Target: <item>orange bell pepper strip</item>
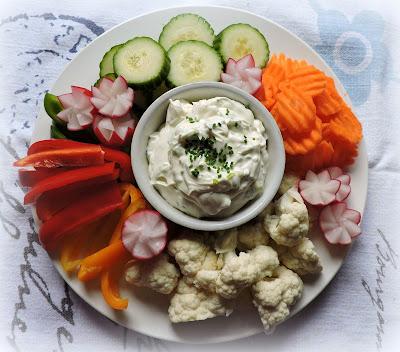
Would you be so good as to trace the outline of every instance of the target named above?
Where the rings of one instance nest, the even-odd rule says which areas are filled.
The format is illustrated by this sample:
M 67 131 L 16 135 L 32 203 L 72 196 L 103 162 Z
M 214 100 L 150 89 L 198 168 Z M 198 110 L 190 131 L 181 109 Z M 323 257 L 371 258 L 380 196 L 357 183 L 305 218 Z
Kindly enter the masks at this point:
M 108 305 L 114 309 L 119 310 L 125 310 L 128 306 L 128 299 L 120 297 L 119 290 L 119 279 L 124 269 L 120 266 L 112 270 L 108 270 L 103 273 L 101 277 L 101 290 L 104 298 Z
M 121 234 L 123 225 L 125 221 L 130 215 L 146 206 L 145 201 L 140 191 L 132 185 L 128 184 L 119 185 L 122 192 L 122 201 L 124 202 L 128 194 L 130 199 L 130 203 L 123 213 L 111 236 L 110 243 L 108 246 L 93 254 L 83 259 L 78 274 L 78 279 L 82 281 L 89 281 L 95 279 L 104 271 L 118 264 L 128 261 L 131 257 L 130 253 L 125 248 L 121 240 Z
M 130 253 L 126 250 L 122 242 L 123 241 L 117 241 L 96 252 L 93 254 L 88 256 L 82 260 L 80 268 L 78 274 L 78 279 L 85 282 L 92 280 L 96 278 L 105 270 L 111 268 L 121 261 L 129 260 L 131 257 Z

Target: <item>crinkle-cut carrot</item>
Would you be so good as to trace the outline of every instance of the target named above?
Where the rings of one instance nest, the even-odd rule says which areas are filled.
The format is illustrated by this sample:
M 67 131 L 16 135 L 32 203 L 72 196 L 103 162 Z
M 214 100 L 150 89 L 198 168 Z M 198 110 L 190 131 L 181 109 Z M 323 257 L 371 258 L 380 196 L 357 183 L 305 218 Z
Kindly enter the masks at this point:
M 326 78 L 325 74 L 311 65 L 306 65 L 308 66 L 301 67 L 293 71 L 287 78 L 291 84 L 299 88 L 303 92 L 312 96 L 315 96 L 322 93 L 326 87 Z
M 317 114 L 322 120 L 322 121 L 326 122 L 330 120 L 333 114 L 339 112 L 341 108 L 344 103 L 342 98 L 338 93 L 335 86 L 333 79 L 329 77 L 326 77 L 326 87 L 322 93 L 318 95 L 314 96 L 314 102 L 316 106 Z
M 272 78 L 277 82 L 279 82 L 285 79 L 285 72 L 284 68 L 280 65 L 275 63 L 271 63 L 263 70 L 262 79 L 262 80 L 266 78 Z
M 346 106 L 342 105 L 342 107 L 340 111 L 332 116 L 329 122 L 324 127 L 323 134 L 326 139 L 332 141 L 347 142 L 356 145 L 361 141 L 362 137 L 362 128 L 360 123 L 351 110 Z
M 288 155 L 286 159 L 286 170 L 295 173 L 299 175 L 303 175 L 309 170 L 318 171 L 328 166 L 332 165 L 332 160 L 334 152 L 333 147 L 331 143 L 324 140 L 322 140 L 316 147 L 315 149 L 308 153 L 304 155 Z
M 343 168 L 345 168 L 353 164 L 358 154 L 358 146 L 351 143 L 346 142 L 342 142 L 340 143 L 336 142 L 335 144 L 334 142 L 334 152 L 331 165 L 337 165 Z
M 316 109 L 311 97 L 302 93 L 300 90 L 295 87 L 289 87 L 276 95 L 276 102 L 271 112 L 280 128 L 282 132 L 285 132 L 289 134 L 307 134 L 312 129 L 315 124 L 316 114 Z
M 284 144 L 286 153 L 290 155 L 303 155 L 308 153 L 316 148 L 322 139 L 322 123 L 317 117 L 315 120 L 314 128 L 310 131 L 308 135 L 304 135 L 300 136 L 289 135 L 284 132 L 283 133 Z

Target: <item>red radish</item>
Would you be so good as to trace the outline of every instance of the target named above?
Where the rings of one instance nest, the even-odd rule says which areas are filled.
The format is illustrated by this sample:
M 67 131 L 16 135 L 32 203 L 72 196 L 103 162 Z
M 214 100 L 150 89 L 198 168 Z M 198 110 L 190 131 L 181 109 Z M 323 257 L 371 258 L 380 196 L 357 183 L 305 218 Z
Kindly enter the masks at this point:
M 91 99 L 92 104 L 97 108 L 100 114 L 113 118 L 119 118 L 126 115 L 133 104 L 134 96 L 134 92 L 132 88 L 128 87 L 127 81 L 120 75 L 117 79 L 113 80 L 106 78 L 102 78 L 98 87 L 93 86 L 92 89 L 93 96 Z
M 339 202 L 327 206 L 321 211 L 319 219 L 320 226 L 323 233 L 328 242 L 332 244 L 350 244 L 353 238 L 361 234 L 361 230 L 359 226 L 361 215 L 358 211 L 352 209 L 348 209 L 344 202 Z
M 67 122 L 67 128 L 72 131 L 81 130 L 88 127 L 92 124 L 93 120 L 93 115 L 95 110 L 93 106 L 90 101 L 91 93 L 90 91 L 82 87 L 72 86 L 71 89 L 71 93 L 63 94 L 58 97 L 63 107 L 63 110 L 57 114 L 57 117 L 66 122 Z
M 153 210 L 141 210 L 131 215 L 125 222 L 122 231 L 122 241 L 125 247 L 132 255 L 135 259 L 149 259 L 161 253 L 165 247 L 167 242 L 167 232 L 168 230 L 166 222 L 158 212 Z
M 344 174 L 341 168 L 337 167 L 329 167 L 328 171 L 332 179 L 335 179 L 341 182 L 340 188 L 336 194 L 336 198 L 335 200 L 340 202 L 345 200 L 349 195 L 351 191 L 351 187 L 350 185 L 351 179 L 350 175 Z
M 130 143 L 136 124 L 136 120 L 133 119 L 130 113 L 129 113 L 124 116 L 118 119 L 114 119 L 100 115 L 96 116 L 93 123 L 93 130 L 95 134 L 101 143 L 108 146 L 118 147 L 126 145 Z
M 221 80 L 225 83 L 233 85 L 246 91 L 251 94 L 253 94 L 259 89 L 261 84 L 262 69 L 255 67 L 255 62 L 253 57 L 250 53 L 237 61 L 229 57 L 226 67 L 226 72 L 221 74 Z
M 326 169 L 318 174 L 316 174 L 310 170 L 309 170 L 306 175 L 304 180 L 299 181 L 299 189 L 301 195 L 305 201 L 312 205 L 317 205 L 322 206 L 327 205 L 335 201 L 336 194 L 340 187 L 341 183 L 337 180 L 332 180 L 328 171 Z

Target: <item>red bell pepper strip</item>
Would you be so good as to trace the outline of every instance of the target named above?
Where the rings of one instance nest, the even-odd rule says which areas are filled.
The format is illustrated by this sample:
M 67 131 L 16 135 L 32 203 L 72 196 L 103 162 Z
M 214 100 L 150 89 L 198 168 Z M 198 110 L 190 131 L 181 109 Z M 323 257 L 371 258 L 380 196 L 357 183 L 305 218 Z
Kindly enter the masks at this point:
M 134 178 L 131 164 L 131 160 L 130 156 L 126 153 L 121 151 L 106 147 L 102 146 L 103 151 L 105 152 L 104 157 L 105 160 L 115 162 L 121 168 L 120 174 L 120 178 L 122 182 L 133 182 Z
M 106 215 L 123 206 L 122 198 L 117 183 L 114 181 L 105 184 L 81 198 L 78 202 L 71 204 L 59 212 L 46 222 L 41 225 L 39 233 L 39 238 L 44 248 L 49 251 L 54 251 L 62 238 L 67 235 L 80 226 L 90 223 L 101 217 Z
M 32 188 L 26 194 L 24 198 L 24 204 L 29 204 L 34 202 L 39 196 L 45 192 L 52 190 L 58 189 L 75 183 L 92 179 L 102 176 L 108 175 L 112 175 L 114 173 L 115 163 L 108 163 L 98 166 L 91 166 L 83 168 L 79 168 L 67 171 L 63 173 L 52 176 L 45 179 L 39 182 Z
M 33 187 L 39 182 L 51 176 L 58 175 L 64 172 L 69 170 L 70 169 L 62 168 L 53 168 L 51 169 L 41 168 L 36 170 L 34 169 L 30 170 L 26 169 L 22 169 L 18 170 L 20 184 L 24 187 Z
M 104 153 L 99 145 L 88 145 L 83 147 L 77 148 L 78 147 L 63 149 L 49 150 L 29 155 L 15 162 L 14 165 L 19 167 L 24 166 L 28 166 L 52 168 L 65 166 L 69 167 L 99 165 L 104 164 Z
M 86 146 L 91 145 L 91 144 L 74 141 L 66 139 L 46 139 L 48 140 L 43 140 L 33 143 L 29 148 L 27 154 L 29 155 L 34 154 L 45 151 L 65 149 L 85 147 Z
M 99 189 L 99 185 L 118 179 L 119 174 L 119 170 L 115 169 L 113 173 L 76 183 L 57 189 L 46 192 L 39 197 L 36 202 L 36 212 L 39 219 L 44 222 L 48 220 L 60 211 L 71 204 L 78 202 L 83 197 L 87 194 Z

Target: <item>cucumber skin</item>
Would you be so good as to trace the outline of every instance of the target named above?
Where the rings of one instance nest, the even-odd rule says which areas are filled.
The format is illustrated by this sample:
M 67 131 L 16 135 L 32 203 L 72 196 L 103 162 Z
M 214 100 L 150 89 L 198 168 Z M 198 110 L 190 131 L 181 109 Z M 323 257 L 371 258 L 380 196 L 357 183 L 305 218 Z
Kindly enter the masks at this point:
M 119 44 L 110 48 L 104 55 L 102 59 L 99 64 L 99 76 L 102 77 L 106 76 L 108 74 L 114 73 L 114 70 L 109 72 L 102 72 L 103 70 L 104 60 L 106 57 L 110 52 L 110 51 L 115 50 L 114 56 L 119 47 L 120 47 L 124 44 Z
M 115 66 L 115 57 L 119 50 L 123 49 L 127 45 L 132 41 L 137 39 L 142 38 L 150 39 L 161 48 L 164 54 L 164 60 L 161 71 L 160 71 L 159 75 L 150 80 L 143 83 L 133 83 L 128 81 L 128 85 L 134 89 L 145 90 L 149 90 L 154 88 L 160 85 L 166 78 L 169 72 L 170 68 L 170 60 L 165 50 L 158 42 L 151 38 L 144 36 L 136 37 L 124 43 L 116 52 L 114 56 L 113 62 Z M 121 75 L 117 72 L 114 73 L 118 76 Z
M 91 128 L 83 130 L 77 131 L 70 131 L 65 127 L 58 125 L 54 120 L 50 128 L 50 132 L 51 138 L 60 139 L 68 139 L 77 141 L 82 142 L 97 144 L 99 144 L 99 142 L 95 136 Z
M 237 25 L 244 25 L 249 26 L 259 33 L 264 39 L 266 44 L 267 55 L 264 62 L 258 67 L 263 68 L 264 68 L 268 62 L 269 60 L 270 52 L 269 48 L 269 44 L 264 35 L 256 28 L 248 24 L 244 23 L 237 23 L 229 25 L 225 28 L 216 36 L 214 41 L 213 46 L 215 49 L 220 55 L 225 66 L 227 62 L 227 59 L 226 62 L 223 53 L 222 55 L 221 48 L 221 44 L 224 31 L 225 31 L 231 27 Z
M 56 139 L 67 139 L 67 137 L 58 129 L 57 125 L 56 125 L 53 123 L 50 128 L 50 134 L 51 138 Z
M 221 55 L 213 46 L 209 46 L 209 45 L 203 42 L 195 40 L 194 40 L 183 41 L 185 42 L 199 42 L 207 46 L 211 49 L 213 49 L 219 58 L 220 60 L 220 69 L 221 73 L 223 72 L 224 64 L 223 59 Z M 167 88 L 171 89 L 177 87 L 173 82 L 168 79 L 168 75 L 165 80 L 165 84 Z M 171 47 L 168 52 L 176 46 L 184 42 L 178 42 Z
M 103 78 L 107 78 L 113 80 L 113 81 L 118 77 L 114 74 L 116 73 L 107 73 L 107 74 L 101 77 L 99 77 L 99 78 L 94 84 L 95 87 L 98 87 L 100 83 L 100 82 Z
M 158 42 L 159 42 L 162 47 L 166 50 L 168 50 L 174 45 L 178 43 L 178 42 L 173 44 L 170 48 L 166 49 L 162 44 L 163 36 L 165 35 L 165 31 L 166 27 L 170 25 L 171 22 L 176 21 L 179 17 L 187 15 L 193 15 L 197 17 L 203 21 L 207 26 L 213 35 L 215 41 L 215 34 L 214 30 L 209 22 L 201 16 L 191 13 L 184 13 L 173 17 L 164 25 L 159 36 Z

